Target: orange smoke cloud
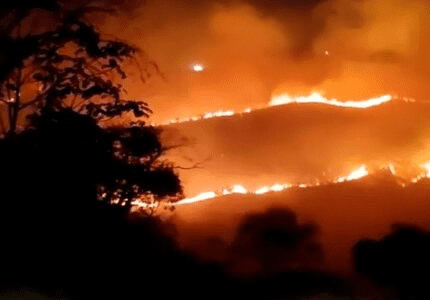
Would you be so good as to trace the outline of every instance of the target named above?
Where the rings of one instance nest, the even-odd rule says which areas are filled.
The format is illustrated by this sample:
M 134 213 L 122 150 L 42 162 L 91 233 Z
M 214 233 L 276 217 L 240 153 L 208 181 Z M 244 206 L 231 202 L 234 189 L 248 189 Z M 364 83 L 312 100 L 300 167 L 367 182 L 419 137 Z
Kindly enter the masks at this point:
M 126 9 L 124 13 L 99 20 L 102 30 L 126 40 L 144 49 L 150 58 L 158 63 L 165 79 L 155 75 L 145 85 L 132 78 L 128 84 L 130 98 L 147 98 L 155 112 L 152 120 L 158 123 L 166 119 L 179 118 L 222 109 L 242 110 L 248 107 L 254 108 L 267 102 L 271 96 L 286 93 L 295 96 L 308 94 L 315 91 L 324 91 L 327 97 L 341 100 L 369 98 L 384 94 L 394 94 L 421 99 L 426 98 L 430 91 L 427 84 L 430 72 L 429 50 L 425 46 L 430 37 L 429 4 L 423 0 L 413 2 L 388 0 L 344 1 L 335 0 L 325 1 L 284 1 L 280 4 L 254 0 L 240 1 L 160 1 L 152 0 L 140 5 L 136 2 Z M 206 67 L 202 72 L 191 72 L 189 65 L 198 62 Z

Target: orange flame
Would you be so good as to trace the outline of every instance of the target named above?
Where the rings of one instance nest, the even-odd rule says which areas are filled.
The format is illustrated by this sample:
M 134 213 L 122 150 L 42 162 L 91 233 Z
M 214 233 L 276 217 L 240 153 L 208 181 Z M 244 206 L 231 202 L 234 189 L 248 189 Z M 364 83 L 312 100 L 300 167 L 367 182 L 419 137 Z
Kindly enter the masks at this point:
M 174 204 L 175 205 L 191 204 L 216 198 L 217 197 L 225 195 L 238 194 L 251 194 L 260 195 L 272 192 L 280 192 L 293 187 L 304 188 L 316 186 L 320 186 L 319 181 L 314 184 L 304 184 L 304 183 L 295 185 L 289 184 L 283 184 L 277 183 L 270 186 L 263 186 L 251 192 L 242 185 L 238 184 L 234 185 L 229 188 L 224 188 L 219 192 L 210 191 L 201 193 L 196 196 L 184 199 Z M 339 177 L 332 183 L 340 183 L 359 179 L 369 175 L 366 165 L 362 165 L 357 169 L 353 170 L 349 175 Z M 426 170 L 426 173 L 412 179 L 411 182 L 414 183 L 422 178 L 426 177 L 430 178 L 430 161 L 420 165 Z M 143 207 L 154 207 L 158 205 L 156 203 L 148 204 L 135 201 L 132 205 Z M 391 163 L 382 168 L 388 169 L 392 175 L 396 175 L 394 165 Z M 406 185 L 402 183 L 401 186 L 405 187 Z
M 308 96 L 292 97 L 287 94 L 284 94 L 273 98 L 269 103 L 270 107 L 271 106 L 283 105 L 293 103 L 318 103 L 331 105 L 335 106 L 355 108 L 367 108 L 379 105 L 392 100 L 392 95 L 384 95 L 377 98 L 372 98 L 362 101 L 348 101 L 344 102 L 333 99 L 328 100 L 319 93 L 314 93 Z
M 323 104 L 341 107 L 355 108 L 362 109 L 380 105 L 395 99 L 400 99 L 406 102 L 415 102 L 415 100 L 410 98 L 400 98 L 396 96 L 386 95 L 361 101 L 341 101 L 334 99 L 327 99 L 318 93 L 314 93 L 308 96 L 292 97 L 286 94 L 274 97 L 271 100 L 265 108 L 273 106 L 285 105 L 293 103 L 314 103 Z M 281 184 L 277 183 L 270 186 L 263 186 L 252 192 L 248 191 L 244 186 L 238 184 L 234 185 L 230 188 L 225 188 L 220 192 L 204 192 L 196 196 L 184 199 L 176 203 L 176 205 L 189 204 L 207 200 L 223 195 L 236 194 L 247 194 L 252 193 L 258 195 L 265 194 L 271 192 L 278 192 L 295 186 L 291 184 Z M 189 118 L 178 119 L 174 119 L 160 125 L 164 125 L 187 122 L 220 117 L 230 117 L 239 113 L 232 110 L 221 110 L 213 112 L 209 112 L 202 115 Z M 368 175 L 368 171 L 365 165 L 360 166 L 362 167 L 352 171 L 349 175 L 337 178 L 333 183 L 339 183 L 358 179 Z M 413 183 L 424 177 L 430 177 L 430 161 L 421 166 L 427 170 L 427 173 L 412 180 Z M 315 185 L 301 184 L 296 185 L 296 187 L 303 188 L 314 186 L 319 186 L 318 181 Z M 395 172 L 394 166 L 390 163 L 387 168 L 394 176 Z M 247 108 L 239 114 L 251 113 L 253 109 Z M 136 203 L 136 205 L 143 206 L 153 206 L 148 204 Z
M 253 194 L 260 195 L 265 194 L 271 192 L 279 192 L 295 186 L 291 184 L 281 184 L 277 183 L 270 186 L 264 186 L 252 192 L 248 191 L 244 186 L 240 185 L 234 185 L 229 189 L 225 188 L 220 192 L 205 192 L 191 198 L 187 198 L 181 201 L 179 201 L 176 205 L 188 204 L 202 201 L 214 198 L 218 196 L 224 195 L 237 194 Z M 361 167 L 353 171 L 348 175 L 344 177 L 340 177 L 334 182 L 339 183 L 345 181 L 349 181 L 358 179 L 368 175 L 368 172 L 365 165 L 362 165 Z M 298 184 L 297 187 L 302 188 L 313 186 L 319 186 L 319 182 L 314 185 L 302 184 Z
M 412 179 L 412 182 L 418 182 L 420 179 L 425 178 L 430 178 L 430 161 L 423 163 L 420 165 L 424 170 L 425 168 L 426 172 L 421 174 L 416 177 Z
M 425 177 L 430 177 L 430 161 L 427 162 L 421 165 L 425 170 L 426 168 L 427 174 L 426 172 Z
M 343 177 L 339 177 L 335 182 L 340 182 L 349 181 L 361 178 L 368 175 L 368 172 L 365 165 L 362 165 L 361 167 L 353 171 L 347 176 Z
M 395 99 L 400 99 L 396 96 L 386 95 L 361 101 L 340 101 L 336 99 L 327 99 L 317 92 L 307 96 L 292 97 L 287 94 L 282 94 L 282 95 L 273 97 L 266 107 L 254 109 L 248 108 L 240 112 L 236 112 L 232 110 L 221 110 L 213 112 L 209 112 L 202 115 L 182 119 L 176 118 L 158 125 L 165 125 L 188 122 L 219 117 L 230 117 L 239 114 L 244 114 L 252 112 L 252 111 L 274 106 L 285 105 L 293 103 L 314 103 L 323 104 L 341 107 L 357 108 L 362 109 L 380 105 Z M 406 98 L 400 98 L 406 102 L 414 102 L 414 99 Z M 157 124 L 151 124 L 155 126 Z

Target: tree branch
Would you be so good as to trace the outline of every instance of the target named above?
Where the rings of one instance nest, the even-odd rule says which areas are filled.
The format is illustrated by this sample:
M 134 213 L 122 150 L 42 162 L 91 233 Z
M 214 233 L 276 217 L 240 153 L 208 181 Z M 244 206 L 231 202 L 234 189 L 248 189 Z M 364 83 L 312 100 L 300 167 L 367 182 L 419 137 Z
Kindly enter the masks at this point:
M 28 102 L 21 104 L 20 109 L 23 109 L 29 106 L 37 103 L 43 100 L 43 99 L 49 92 L 53 90 L 56 85 L 54 82 L 44 93 L 41 93 L 32 100 Z
M 192 166 L 190 167 L 174 166 L 172 167 L 175 169 L 189 170 L 191 169 L 202 168 L 202 165 L 208 161 L 210 161 L 210 158 L 208 158 L 200 162 L 196 163 Z

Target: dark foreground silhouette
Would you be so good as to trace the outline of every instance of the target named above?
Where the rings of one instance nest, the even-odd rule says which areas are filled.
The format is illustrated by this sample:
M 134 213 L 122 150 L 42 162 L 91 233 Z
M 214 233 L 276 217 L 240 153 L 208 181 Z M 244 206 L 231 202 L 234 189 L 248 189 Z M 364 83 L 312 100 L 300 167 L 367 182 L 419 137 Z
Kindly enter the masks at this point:
M 356 271 L 371 279 L 376 283 L 382 286 L 386 286 L 391 288 L 397 292 L 399 299 L 430 299 L 430 291 L 428 287 L 430 280 L 430 233 L 424 231 L 416 227 L 403 224 L 396 224 L 392 226 L 392 232 L 379 241 L 373 240 L 362 240 L 357 243 L 354 249 Z
M 2 169 L 0 181 L 1 196 L 0 207 L 0 234 L 2 250 L 1 284 L 19 283 L 49 289 L 61 287 L 71 295 L 77 295 L 81 298 L 123 298 L 119 295 L 136 294 L 143 284 L 153 288 L 169 282 L 174 285 L 182 270 L 185 262 L 174 241 L 174 233 L 167 224 L 156 218 L 152 218 L 145 214 L 133 218 L 127 217 L 132 199 L 145 191 L 157 197 L 173 199 L 181 193 L 180 181 L 170 166 L 155 163 L 162 150 L 155 131 L 149 127 L 116 128 L 109 130 L 101 129 L 91 117 L 77 114 L 69 110 L 44 112 L 36 117 L 30 127 L 20 135 L 0 140 L 0 162 Z M 117 205 L 111 202 L 115 196 L 118 200 Z
M 236 231 L 236 236 L 232 243 L 228 248 L 227 255 L 228 268 L 231 272 L 239 274 L 251 273 L 255 272 L 268 275 L 290 270 L 317 269 L 323 260 L 323 248 L 317 240 L 318 227 L 314 224 L 300 224 L 295 213 L 289 209 L 282 207 L 273 207 L 261 213 L 255 213 L 244 216 Z
M 284 208 L 272 208 L 262 213 L 247 215 L 239 225 L 236 238 L 230 247 L 228 264 L 203 263 L 191 254 L 181 250 L 176 242 L 174 226 L 150 215 L 138 213 L 129 216 L 130 199 L 140 192 L 131 188 L 135 185 L 159 197 L 175 197 L 181 193 L 180 181 L 170 166 L 155 163 L 162 149 L 154 129 L 141 127 L 103 129 L 97 126 L 93 119 L 67 110 L 43 113 L 33 120 L 32 126 L 22 134 L 0 141 L 1 179 L 0 228 L 2 251 L 2 263 L 0 277 L 0 298 L 5 299 L 17 299 L 16 289 L 26 287 L 29 299 L 36 298 L 30 287 L 49 298 L 62 296 L 72 299 L 116 299 L 147 298 L 153 295 L 160 298 L 183 297 L 190 299 L 246 298 L 251 299 L 301 299 L 320 295 L 351 298 L 354 292 L 345 279 L 316 271 L 323 258 L 322 249 L 316 237 L 319 228 L 314 224 L 298 224 L 296 213 Z M 401 228 L 381 242 L 362 241 L 357 247 L 357 270 L 381 284 L 396 285 L 402 298 L 411 295 L 418 299 L 428 295 L 424 287 L 428 277 L 418 275 L 428 269 L 429 235 L 417 229 Z M 260 268 L 249 276 L 238 276 L 238 269 L 255 259 Z M 119 191 L 119 204 L 113 204 L 108 200 Z

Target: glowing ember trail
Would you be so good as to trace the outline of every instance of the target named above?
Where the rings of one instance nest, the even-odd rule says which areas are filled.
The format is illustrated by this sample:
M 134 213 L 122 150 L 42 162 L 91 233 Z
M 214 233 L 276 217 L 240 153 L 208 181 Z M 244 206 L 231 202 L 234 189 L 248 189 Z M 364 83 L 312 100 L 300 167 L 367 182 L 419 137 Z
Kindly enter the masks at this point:
M 177 203 L 178 204 L 186 204 L 198 202 L 214 198 L 218 195 L 214 192 L 205 192 L 191 198 L 187 198 Z
M 392 163 L 391 162 L 388 166 L 388 170 L 390 171 L 392 175 L 395 175 L 396 174 L 395 169 Z
M 341 107 L 354 108 L 362 109 L 380 105 L 398 98 L 390 95 L 385 95 L 375 98 L 359 101 L 345 101 L 345 102 L 334 99 L 327 99 L 318 93 L 313 93 L 312 95 L 306 96 L 293 97 L 285 94 L 279 96 L 273 97 L 266 107 L 255 109 L 253 110 L 260 110 L 268 107 L 284 105 L 295 103 L 314 103 L 323 104 Z M 239 114 L 245 114 L 254 111 L 250 108 L 247 108 L 241 112 L 236 112 L 232 110 L 221 110 L 213 112 L 209 112 L 202 115 L 188 118 L 174 119 L 158 125 L 165 125 L 188 122 L 219 117 L 230 117 Z M 404 98 L 400 98 L 404 101 L 409 102 L 414 102 L 414 99 Z M 157 124 L 153 124 L 151 125 L 157 126 Z
M 413 183 L 418 182 L 420 179 L 425 178 L 430 178 L 430 161 L 429 161 L 420 165 L 422 168 L 426 170 L 426 173 L 421 174 L 414 178 L 412 180 Z
M 427 162 L 421 165 L 425 170 L 426 168 L 427 173 L 425 174 L 425 178 L 426 177 L 430 178 L 430 161 L 428 162 Z
M 232 116 L 236 114 L 234 111 L 230 110 L 218 110 L 220 111 L 204 113 L 206 114 L 203 115 L 198 117 L 185 118 L 179 119 L 174 119 L 160 125 L 165 125 L 172 124 L 188 122 L 192 121 L 196 121 L 204 119 L 208 119 L 218 117 L 225 117 Z M 251 113 L 251 110 L 247 111 Z M 152 124 L 155 125 L 157 124 Z
M 269 187 L 265 186 L 265 187 L 260 188 L 254 192 L 254 193 L 258 195 L 263 194 L 264 194 L 271 191 L 276 192 L 282 191 L 288 188 L 292 187 L 292 185 L 288 184 L 275 184 Z
M 359 108 L 367 108 L 379 105 L 392 100 L 392 95 L 385 95 L 377 98 L 373 98 L 362 101 L 348 101 L 344 102 L 333 99 L 328 100 L 319 93 L 314 93 L 308 96 L 292 97 L 286 94 L 281 95 L 273 98 L 269 103 L 270 106 L 275 106 L 288 104 L 293 103 L 318 103 L 325 104 L 342 107 Z
M 231 188 L 223 188 L 221 192 L 204 192 L 196 196 L 184 199 L 174 204 L 175 206 L 179 205 L 196 203 L 207 200 L 226 195 L 239 194 L 243 195 L 248 194 L 260 195 L 272 192 L 280 192 L 290 188 L 304 188 L 320 186 L 319 181 L 314 184 L 299 184 L 295 185 L 289 184 L 281 184 L 277 183 L 270 186 L 263 186 L 254 191 L 249 191 L 242 185 L 237 184 L 232 186 Z M 333 181 L 332 183 L 339 183 L 351 181 L 359 179 L 369 175 L 369 172 L 364 164 L 357 169 L 352 171 L 349 175 L 340 177 Z M 430 178 L 430 161 L 420 165 L 427 171 L 427 172 L 416 177 L 410 180 L 413 184 L 425 177 Z M 143 207 L 156 207 L 157 203 L 148 204 L 136 201 L 132 205 Z M 387 169 L 392 175 L 396 174 L 393 164 L 391 163 L 388 165 L 379 169 Z M 404 187 L 406 186 L 403 182 L 400 186 Z
M 162 124 L 151 124 L 154 126 L 196 121 L 204 119 L 223 117 L 230 117 L 239 114 L 246 114 L 256 110 L 260 110 L 265 108 L 296 103 L 302 104 L 307 103 L 313 103 L 329 105 L 341 107 L 363 109 L 380 105 L 396 99 L 402 100 L 406 102 L 415 102 L 415 99 L 386 95 L 361 101 L 340 101 L 336 99 L 327 99 L 318 93 L 314 93 L 308 96 L 293 97 L 285 94 L 273 97 L 266 107 L 254 109 L 248 108 L 239 113 L 232 110 L 221 110 L 213 112 L 209 112 L 199 116 L 195 116 L 190 118 L 174 119 Z M 234 194 L 251 194 L 260 195 L 272 192 L 279 192 L 293 187 L 304 188 L 315 186 L 320 186 L 319 181 L 315 184 L 299 184 L 295 185 L 289 184 L 281 184 L 277 183 L 270 186 L 263 186 L 252 192 L 247 190 L 244 186 L 238 184 L 234 185 L 230 188 L 224 188 L 220 191 L 214 192 L 215 191 L 204 192 L 196 196 L 184 199 L 174 204 L 177 205 L 190 204 L 215 198 L 219 196 Z M 364 164 L 357 169 L 352 171 L 349 175 L 340 177 L 333 181 L 333 183 L 339 183 L 359 179 L 370 174 Z M 410 181 L 415 182 L 424 177 L 430 177 L 430 161 L 421 165 L 428 172 L 424 175 L 420 175 Z M 198 72 L 203 70 L 203 65 L 196 64 L 191 66 L 194 71 Z M 390 163 L 387 168 L 393 176 L 395 174 L 394 165 Z M 149 207 L 153 206 L 152 204 L 136 203 L 134 205 Z
M 223 189 L 222 194 L 225 195 L 237 193 L 241 194 L 245 194 L 248 193 L 247 189 L 245 188 L 241 185 L 235 185 L 230 189 L 232 190 L 227 189 Z
M 218 196 L 234 194 L 253 194 L 260 195 L 265 194 L 271 192 L 279 192 L 295 186 L 291 184 L 280 184 L 278 183 L 271 186 L 264 186 L 252 192 L 248 191 L 246 188 L 241 185 L 234 185 L 229 189 L 225 188 L 220 192 L 205 192 L 191 198 L 187 198 L 175 204 L 176 205 L 188 204 L 202 201 L 214 198 Z M 350 181 L 358 179 L 368 175 L 368 172 L 365 165 L 362 165 L 359 169 L 352 171 L 349 175 L 344 177 L 340 177 L 333 182 L 338 183 L 346 181 Z M 319 186 L 319 183 L 314 185 L 302 184 L 298 184 L 297 187 L 301 188 L 305 188 L 313 186 Z M 430 162 L 429 167 L 430 169 Z
M 368 172 L 365 165 L 363 165 L 358 169 L 353 171 L 347 176 L 343 177 L 339 177 L 336 181 L 336 182 L 341 183 L 339 182 L 349 181 L 361 178 L 368 175 Z

